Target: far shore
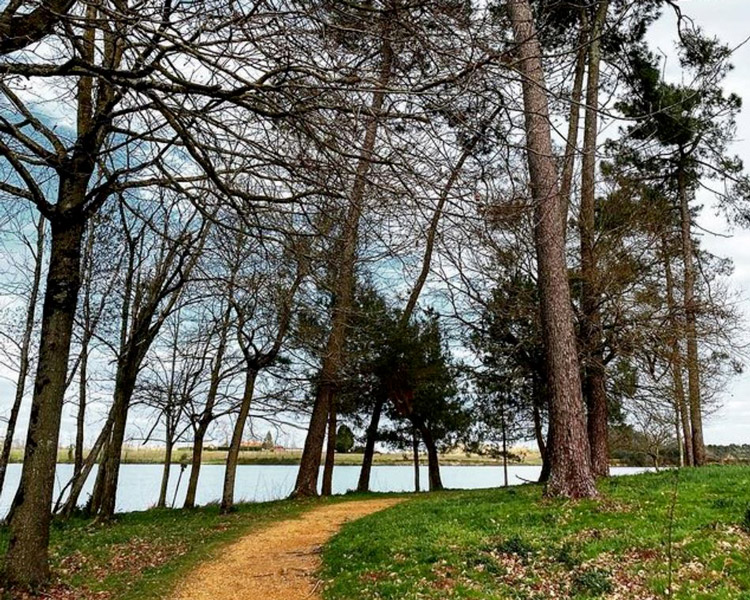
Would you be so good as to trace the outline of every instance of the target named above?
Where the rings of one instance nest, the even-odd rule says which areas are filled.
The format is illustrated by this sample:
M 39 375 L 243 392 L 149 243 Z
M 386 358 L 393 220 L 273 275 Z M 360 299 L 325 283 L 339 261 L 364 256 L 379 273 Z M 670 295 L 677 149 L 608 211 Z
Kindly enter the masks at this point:
M 301 450 L 282 450 L 244 451 L 240 452 L 239 465 L 296 465 L 300 463 Z M 456 452 L 441 455 L 440 459 L 443 466 L 502 466 L 502 458 Z M 124 448 L 122 455 L 122 464 L 163 464 L 165 454 L 162 448 L 131 447 Z M 408 452 L 391 452 L 387 453 L 375 453 L 374 465 L 397 466 L 413 466 L 413 455 Z M 508 461 L 508 465 L 523 466 L 541 466 L 541 458 L 537 452 L 522 448 L 515 454 L 517 458 Z M 226 462 L 226 451 L 218 450 L 207 450 L 203 452 L 202 465 L 220 465 Z M 363 457 L 361 453 L 338 453 L 334 464 L 345 466 L 359 466 Z M 188 447 L 180 447 L 173 452 L 172 464 L 190 464 L 193 450 Z M 73 462 L 72 454 L 66 447 L 58 451 L 58 463 L 69 464 Z M 21 463 L 23 456 L 21 449 L 14 449 L 11 455 L 11 463 Z M 420 455 L 420 463 L 427 465 L 427 455 Z

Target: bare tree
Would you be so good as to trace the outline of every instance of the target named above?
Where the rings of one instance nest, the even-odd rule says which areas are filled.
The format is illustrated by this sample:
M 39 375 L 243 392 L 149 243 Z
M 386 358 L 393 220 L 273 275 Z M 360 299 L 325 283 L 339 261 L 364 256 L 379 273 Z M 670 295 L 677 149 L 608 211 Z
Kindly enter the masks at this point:
M 349 198 L 349 203 L 343 220 L 336 274 L 337 281 L 331 319 L 331 329 L 326 345 L 312 413 L 293 496 L 317 496 L 317 483 L 328 416 L 333 407 L 338 375 L 342 364 L 347 325 L 353 297 L 358 233 L 366 190 L 368 172 L 374 155 L 380 118 L 392 72 L 393 52 L 390 39 L 392 12 L 384 8 L 379 15 L 379 67 L 366 122 L 364 137 Z
M 46 224 L 44 217 L 40 215 L 37 222 L 33 273 L 26 311 L 26 317 L 19 349 L 19 365 L 14 398 L 8 418 L 5 436 L 0 454 L 0 492 L 3 489 L 17 423 L 25 392 L 27 378 L 30 368 L 31 346 L 41 282 L 44 259 Z
M 34 2 L 23 0 L 10 0 L 0 14 L 0 55 L 20 50 L 43 39 L 51 33 L 54 28 L 66 15 L 75 4 L 77 0 L 39 0 Z
M 179 212 L 180 200 L 179 196 L 171 205 L 165 202 L 165 206 L 148 215 L 145 221 L 128 224 L 128 218 L 124 213 L 122 218 L 128 255 L 122 306 L 120 337 L 116 352 L 117 364 L 113 401 L 110 411 L 113 416 L 112 429 L 105 447 L 90 507 L 91 512 L 107 519 L 114 515 L 122 447 L 124 441 L 128 414 L 138 375 L 148 351 L 166 320 L 178 307 L 185 285 L 191 278 L 210 228 L 210 222 L 202 221 L 196 211 L 176 228 L 170 219 L 175 211 Z M 160 228 L 149 237 L 149 228 Z
M 231 273 L 236 273 L 237 285 L 231 289 L 234 293 L 230 300 L 236 320 L 237 341 L 243 358 L 242 370 L 244 374 L 243 392 L 239 403 L 227 457 L 220 511 L 227 513 L 233 509 L 236 473 L 241 443 L 255 393 L 256 381 L 260 373 L 275 364 L 289 331 L 295 305 L 295 298 L 307 275 L 307 260 L 304 254 L 304 244 L 300 247 L 291 239 L 286 251 L 293 264 L 286 281 L 278 268 L 283 266 L 263 255 L 271 249 L 267 248 L 248 261 L 256 265 L 250 272 L 241 269 L 241 264 L 249 253 L 257 253 L 245 235 L 238 234 L 228 248 Z M 283 245 L 279 250 L 284 254 Z

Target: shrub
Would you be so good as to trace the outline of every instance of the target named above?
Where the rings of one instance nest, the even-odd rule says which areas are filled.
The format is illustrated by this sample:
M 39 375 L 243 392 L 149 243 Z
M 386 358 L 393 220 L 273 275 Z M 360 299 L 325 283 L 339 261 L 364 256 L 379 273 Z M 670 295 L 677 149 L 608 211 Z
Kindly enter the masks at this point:
M 745 509 L 743 517 L 741 523 L 742 528 L 745 532 L 750 533 L 750 504 L 748 504 Z
M 574 594 L 586 597 L 599 597 L 612 591 L 611 573 L 605 570 L 597 568 L 591 568 L 579 571 L 574 577 L 573 581 L 572 590 Z

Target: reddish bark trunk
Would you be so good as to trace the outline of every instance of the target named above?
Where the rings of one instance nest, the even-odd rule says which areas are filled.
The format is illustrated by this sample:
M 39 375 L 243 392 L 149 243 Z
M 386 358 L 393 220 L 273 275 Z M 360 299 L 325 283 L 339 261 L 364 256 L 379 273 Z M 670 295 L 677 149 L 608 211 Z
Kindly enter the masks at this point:
M 686 400 L 683 378 L 683 357 L 679 342 L 681 329 L 677 317 L 678 311 L 674 295 L 674 278 L 666 239 L 662 237 L 662 252 L 665 271 L 667 308 L 669 313 L 670 341 L 670 363 L 675 401 L 675 407 L 682 431 L 682 442 L 678 436 L 677 442 L 681 444 L 684 464 L 688 466 L 694 466 L 693 444 L 690 417 Z
M 700 386 L 700 369 L 697 337 L 695 288 L 694 246 L 691 233 L 691 218 L 688 193 L 685 181 L 684 159 L 679 166 L 678 182 L 681 222 L 681 233 L 684 268 L 684 291 L 683 295 L 685 319 L 685 330 L 687 354 L 688 392 L 692 439 L 693 461 L 694 466 L 702 466 L 707 461 L 703 436 L 701 391 Z
M 548 448 L 551 463 L 547 491 L 549 495 L 576 498 L 597 496 L 597 492 L 590 466 L 586 421 L 581 393 L 581 384 L 565 252 L 556 161 L 552 148 L 548 103 L 541 59 L 541 50 L 528 0 L 510 0 L 508 5 L 515 36 L 518 44 L 519 70 L 522 77 L 527 139 L 527 152 L 531 191 L 535 206 L 535 236 L 541 304 L 541 317 L 547 367 L 547 385 L 550 395 L 550 421 L 555 433 Z

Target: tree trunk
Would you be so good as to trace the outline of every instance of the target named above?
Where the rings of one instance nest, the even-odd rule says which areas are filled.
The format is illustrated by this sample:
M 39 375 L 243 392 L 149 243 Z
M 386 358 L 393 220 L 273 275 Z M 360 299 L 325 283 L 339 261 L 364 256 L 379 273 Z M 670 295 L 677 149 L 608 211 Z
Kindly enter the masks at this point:
M 561 217 L 564 237 L 566 235 L 573 177 L 575 166 L 575 157 L 578 147 L 578 143 L 580 115 L 580 106 L 582 98 L 587 52 L 586 47 L 586 28 L 584 24 L 581 29 L 578 42 L 579 46 L 576 58 L 574 80 L 572 91 L 566 142 L 566 152 L 562 171 L 560 192 L 561 200 Z M 585 8 L 582 13 L 585 15 Z
M 100 515 L 106 518 L 114 514 L 119 466 L 128 408 L 137 375 L 137 367 L 132 351 L 132 344 L 128 344 L 128 337 L 131 330 L 131 307 L 133 292 L 135 285 L 135 257 L 137 246 L 135 240 L 128 238 L 128 261 L 124 293 L 124 300 L 121 310 L 119 352 L 113 397 L 109 418 L 111 425 L 109 433 L 102 450 L 102 459 L 99 466 L 92 496 L 88 505 L 88 513 Z
M 680 422 L 683 436 L 682 441 L 678 435 L 677 441 L 680 445 L 685 464 L 689 466 L 694 466 L 694 457 L 690 418 L 686 401 L 683 378 L 683 358 L 679 340 L 681 336 L 677 317 L 678 311 L 674 296 L 674 279 L 666 239 L 662 236 L 662 252 L 665 270 L 667 307 L 669 315 L 670 339 L 670 362 L 676 411 Z
M 428 464 L 428 478 L 429 488 L 430 492 L 439 491 L 444 489 L 441 478 L 439 463 L 439 455 L 435 441 L 429 426 L 421 419 L 416 416 L 412 418 L 414 426 L 418 429 L 427 450 Z
M 692 436 L 693 456 L 693 466 L 702 466 L 706 460 L 706 456 L 703 435 L 701 398 L 696 318 L 695 289 L 694 246 L 691 233 L 691 218 L 687 187 L 685 181 L 684 162 L 681 158 L 678 175 L 678 189 L 680 205 L 682 250 L 684 265 L 684 298 L 685 329 L 687 353 L 688 393 Z
M 341 252 L 331 322 L 331 330 L 325 350 L 321 372 L 321 381 L 318 387 L 295 486 L 292 497 L 317 496 L 317 482 L 326 427 L 327 418 L 336 389 L 338 377 L 342 362 L 346 333 L 353 296 L 358 233 L 367 178 L 375 148 L 380 113 L 383 106 L 390 77 L 393 57 L 389 36 L 391 15 L 385 10 L 382 14 L 381 54 L 380 72 L 377 87 L 373 94 L 369 119 L 366 127 L 364 141 L 358 162 L 349 205 L 343 226 Z
M 88 375 L 89 346 L 94 327 L 91 316 L 91 287 L 94 244 L 95 239 L 93 221 L 89 221 L 85 253 L 82 258 L 82 276 L 83 295 L 82 304 L 83 320 L 80 356 L 79 387 L 79 395 L 78 410 L 76 416 L 76 436 L 73 477 L 78 476 L 83 468 L 84 460 L 85 430 L 85 417 L 87 405 Z
M 202 460 L 202 454 L 205 437 L 208 427 L 208 422 L 201 420 L 194 434 L 190 474 L 186 496 L 183 508 L 187 509 L 191 509 L 195 507 L 200 471 Z
M 320 466 L 322 450 L 326 433 L 326 427 L 328 411 L 333 393 L 332 384 L 322 382 L 318 387 L 311 420 L 309 424 L 294 490 L 291 497 L 313 497 L 318 495 L 318 475 Z
M 120 465 L 130 403 L 135 386 L 137 375 L 137 369 L 127 356 L 119 365 L 116 380 L 114 401 L 111 409 L 113 414 L 112 429 L 108 442 L 104 449 L 104 455 L 97 476 L 91 508 L 93 513 L 105 520 L 112 518 L 115 512 Z
M 322 484 L 322 496 L 332 496 L 332 487 L 336 447 L 336 430 L 337 424 L 336 403 L 334 398 L 331 403 L 328 420 L 328 430 L 327 445 Z
M 49 576 L 48 553 L 49 531 L 60 425 L 73 326 L 80 283 L 80 260 L 84 223 L 70 216 L 56 217 L 51 221 L 51 247 L 43 311 L 38 363 L 31 408 L 21 481 L 11 508 L 9 524 L 10 536 L 5 568 L 7 583 L 25 586 L 36 586 L 47 581 Z M 68 193 L 84 192 L 82 190 L 66 189 L 70 184 L 62 181 L 59 195 L 64 199 Z
M 369 487 L 375 448 L 382 409 L 385 403 L 385 397 L 379 396 L 376 400 L 371 419 L 367 432 L 366 440 L 362 464 L 357 489 L 358 492 L 365 492 L 369 491 Z
M 588 50 L 588 69 L 582 165 L 582 185 L 579 221 L 581 264 L 581 306 L 582 310 L 581 345 L 583 352 L 583 393 L 588 412 L 587 427 L 593 476 L 604 477 L 609 476 L 608 414 L 602 341 L 601 317 L 599 303 L 600 289 L 600 277 L 596 252 L 596 156 L 598 132 L 598 109 L 601 50 L 600 39 L 609 4 L 608 0 L 601 0 L 598 6 L 591 32 Z
M 509 484 L 508 479 L 508 457 L 507 436 L 505 415 L 505 411 L 504 406 L 501 406 L 501 423 L 502 443 L 503 465 L 504 482 L 503 487 L 508 487 Z
M 220 513 L 226 514 L 232 511 L 234 504 L 234 492 L 239 453 L 245 427 L 249 413 L 254 393 L 254 388 L 258 370 L 248 367 L 246 371 L 245 384 L 243 395 L 226 460 L 226 465 Z
M 209 388 L 204 408 L 194 435 L 192 455 L 191 468 L 186 496 L 183 507 L 188 509 L 194 508 L 195 504 L 200 473 L 205 436 L 211 423 L 214 419 L 213 410 L 216 403 L 221 377 L 221 373 L 226 347 L 228 331 L 231 319 L 231 303 L 229 303 L 223 319 L 216 355 L 211 371 Z M 234 284 L 234 274 L 229 289 L 231 294 Z
M 19 368 L 14 399 L 9 416 L 5 437 L 0 455 L 0 493 L 3 490 L 19 413 L 23 400 L 30 363 L 30 354 L 31 340 L 34 328 L 35 317 L 44 259 L 44 244 L 46 224 L 45 218 L 40 214 L 37 226 L 37 238 L 35 262 L 31 289 L 27 307 L 25 324 L 21 343 Z
M 554 434 L 552 421 L 550 421 L 548 426 L 547 435 L 546 450 L 542 458 L 542 466 L 538 482 L 541 483 L 547 483 L 549 480 L 551 469 L 551 456 L 550 449 L 553 445 L 552 440 Z
M 83 458 L 85 439 L 85 414 L 87 402 L 88 362 L 88 340 L 85 335 L 82 344 L 81 352 L 79 380 L 79 398 L 78 409 L 76 417 L 76 437 L 74 459 L 74 476 L 78 475 L 83 467 Z
M 78 505 L 78 501 L 86 481 L 104 446 L 111 432 L 113 414 L 108 419 L 98 437 L 84 461 L 80 472 L 72 478 L 69 483 L 71 490 L 60 512 L 66 517 L 69 517 L 74 511 Z M 62 496 L 62 492 L 57 503 L 58 507 L 61 504 Z
M 550 423 L 556 432 L 548 449 L 551 459 L 551 469 L 547 489 L 549 495 L 576 498 L 597 496 L 597 492 L 590 466 L 590 455 L 584 410 L 565 252 L 556 161 L 552 148 L 548 104 L 541 59 L 541 50 L 528 0 L 510 0 L 508 6 L 518 48 L 519 70 L 522 77 L 526 125 L 527 149 L 531 190 L 535 206 L 535 235 L 541 303 L 541 319 L 547 366 L 548 389 L 550 394 Z
M 419 446 L 419 441 L 417 429 L 413 427 L 412 434 L 412 445 L 414 469 L 414 476 L 415 492 L 418 493 L 420 492 L 420 469 Z
M 166 443 L 164 464 L 159 496 L 157 504 L 157 508 L 165 508 L 170 474 L 170 469 L 172 460 L 173 446 L 171 439 L 171 432 L 168 432 Z
M 675 411 L 674 415 L 675 437 L 677 443 L 678 451 L 678 464 L 681 468 L 685 466 L 685 460 L 684 447 L 682 441 L 682 433 L 679 406 L 676 402 L 674 406 Z
M 542 424 L 541 404 L 543 401 L 541 397 L 540 383 L 535 375 L 532 382 L 533 392 L 533 400 L 532 415 L 535 438 L 542 461 L 544 461 L 547 453 Z

